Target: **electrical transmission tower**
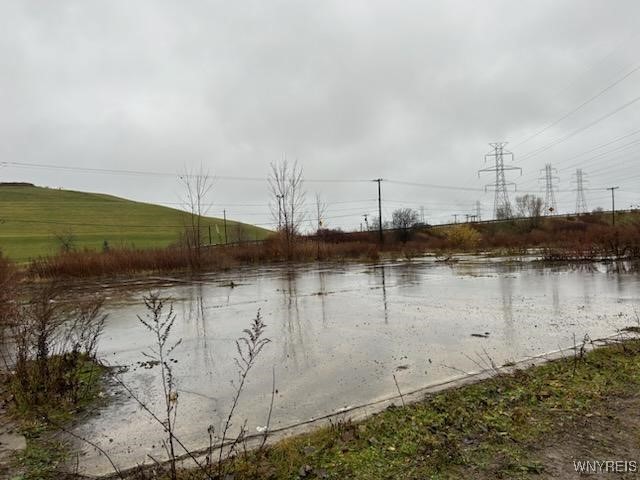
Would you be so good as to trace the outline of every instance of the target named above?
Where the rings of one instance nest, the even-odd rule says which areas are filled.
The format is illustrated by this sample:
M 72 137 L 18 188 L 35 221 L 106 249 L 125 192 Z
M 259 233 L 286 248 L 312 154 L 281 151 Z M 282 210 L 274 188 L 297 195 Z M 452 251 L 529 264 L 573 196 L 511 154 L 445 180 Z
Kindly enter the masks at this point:
M 494 207 L 494 218 L 501 219 L 512 217 L 512 211 L 508 193 L 508 185 L 516 186 L 515 182 L 506 182 L 505 171 L 520 170 L 521 175 L 523 170 L 519 167 L 509 166 L 504 167 L 504 157 L 510 155 L 513 162 L 513 153 L 503 150 L 507 142 L 489 143 L 493 151 L 485 155 L 485 163 L 489 157 L 493 157 L 495 161 L 495 167 L 482 169 L 478 171 L 478 176 L 483 172 L 495 172 L 496 178 L 494 184 L 485 185 L 485 192 L 488 187 L 493 187 L 495 192 Z
M 544 170 L 540 170 L 545 172 L 545 176 L 540 178 L 540 180 L 544 180 L 545 184 L 545 196 L 544 215 L 550 215 L 557 213 L 557 205 L 555 195 L 555 186 L 554 182 L 558 180 L 558 177 L 553 174 L 558 171 L 550 164 L 546 164 Z
M 577 196 L 576 199 L 576 213 L 578 215 L 587 213 L 587 205 L 585 196 L 584 191 L 584 184 L 585 180 L 584 177 L 584 173 L 582 169 L 577 169 L 575 174 L 576 178 L 575 179 Z
M 476 219 L 477 221 L 481 221 L 481 216 L 482 210 L 481 203 L 480 201 L 476 201 L 475 208 L 476 206 Z

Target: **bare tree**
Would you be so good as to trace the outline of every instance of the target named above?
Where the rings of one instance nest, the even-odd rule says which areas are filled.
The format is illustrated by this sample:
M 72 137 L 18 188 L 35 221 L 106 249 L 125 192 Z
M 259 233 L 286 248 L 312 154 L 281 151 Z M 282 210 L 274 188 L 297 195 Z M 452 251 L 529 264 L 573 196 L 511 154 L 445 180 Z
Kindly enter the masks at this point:
M 531 227 L 533 228 L 539 224 L 543 207 L 543 201 L 540 197 L 530 194 L 525 194 L 525 195 L 516 197 L 516 207 L 518 216 L 529 218 Z
M 502 206 L 497 208 L 496 213 L 496 219 L 499 220 L 507 220 L 511 218 L 512 218 L 512 214 L 511 209 L 508 204 L 507 206 Z
M 396 209 L 392 214 L 392 225 L 396 232 L 399 239 L 403 242 L 405 242 L 410 239 L 412 231 L 419 223 L 420 217 L 418 212 L 410 208 Z
M 190 253 L 190 257 L 192 266 L 197 268 L 201 266 L 202 235 L 202 220 L 211 206 L 207 202 L 207 198 L 213 187 L 213 180 L 209 174 L 202 165 L 196 170 L 191 170 L 185 169 L 182 175 L 180 175 L 180 180 L 184 188 L 184 207 L 189 214 L 185 231 L 185 244 Z
M 297 161 L 291 164 L 284 158 L 281 162 L 271 164 L 271 170 L 268 181 L 271 193 L 275 203 L 271 205 L 273 215 L 278 224 L 278 228 L 285 238 L 287 249 L 287 253 L 290 257 L 295 238 L 304 219 L 304 211 L 305 193 L 303 187 L 303 172 Z
M 71 228 L 67 228 L 67 229 L 60 231 L 54 233 L 54 237 L 58 242 L 60 246 L 60 250 L 65 253 L 71 252 L 75 249 L 76 243 L 77 238 L 74 232 Z

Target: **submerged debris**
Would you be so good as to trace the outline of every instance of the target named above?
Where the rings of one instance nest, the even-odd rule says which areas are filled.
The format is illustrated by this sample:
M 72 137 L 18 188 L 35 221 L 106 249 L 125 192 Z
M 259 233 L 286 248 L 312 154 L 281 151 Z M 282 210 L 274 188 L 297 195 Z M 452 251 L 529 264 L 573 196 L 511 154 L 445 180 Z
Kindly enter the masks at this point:
M 471 336 L 473 337 L 484 338 L 488 338 L 490 334 L 490 332 L 484 332 L 484 334 L 482 333 L 472 333 Z

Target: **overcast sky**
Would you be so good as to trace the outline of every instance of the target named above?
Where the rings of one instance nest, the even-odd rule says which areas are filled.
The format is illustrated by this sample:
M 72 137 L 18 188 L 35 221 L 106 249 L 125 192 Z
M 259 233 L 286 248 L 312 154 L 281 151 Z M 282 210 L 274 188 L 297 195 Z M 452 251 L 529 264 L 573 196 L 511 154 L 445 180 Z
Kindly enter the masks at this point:
M 572 173 L 582 165 L 593 189 L 619 184 L 618 203 L 622 208 L 640 202 L 640 100 L 640 40 L 640 4 L 637 0 L 433 1 L 266 1 L 0 0 L 0 162 L 160 172 L 168 175 L 105 174 L 5 164 L 0 170 L 1 179 L 104 193 L 170 205 L 180 201 L 181 189 L 175 173 L 202 165 L 216 177 L 210 215 L 219 216 L 224 207 L 229 217 L 260 224 L 271 224 L 267 180 L 228 180 L 226 176 L 266 179 L 270 163 L 286 157 L 303 165 L 309 194 L 321 193 L 328 203 L 327 225 L 358 228 L 364 213 L 376 214 L 376 184 L 369 182 L 314 182 L 310 180 L 368 180 L 373 178 L 467 188 L 460 190 L 383 182 L 385 216 L 401 205 L 424 210 L 427 222 L 446 221 L 454 214 L 472 213 L 479 199 L 485 218 L 493 214 L 493 195 L 481 189 L 494 180 L 489 173 L 477 178 L 490 142 L 506 141 L 523 173 L 508 173 L 520 191 L 539 192 L 538 172 L 548 162 L 558 169 L 558 205 L 561 212 L 575 210 Z M 609 206 L 609 192 L 588 190 L 588 207 Z

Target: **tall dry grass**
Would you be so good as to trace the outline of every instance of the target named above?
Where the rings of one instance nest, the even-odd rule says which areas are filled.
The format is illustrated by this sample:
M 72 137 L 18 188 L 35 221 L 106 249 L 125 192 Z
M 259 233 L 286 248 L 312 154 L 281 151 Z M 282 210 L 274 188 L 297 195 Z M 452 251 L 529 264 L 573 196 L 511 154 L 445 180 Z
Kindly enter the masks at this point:
M 96 356 L 98 339 L 102 332 L 106 316 L 102 312 L 102 299 L 97 297 L 79 302 L 69 303 L 60 300 L 64 290 L 53 283 L 44 283 L 36 287 L 31 293 L 30 298 L 15 309 L 15 320 L 9 328 L 13 340 L 8 364 L 13 372 L 9 386 L 18 411 L 35 413 L 61 410 L 63 405 L 78 405 L 88 394 L 93 394 L 92 390 L 99 372 Z
M 37 258 L 29 264 L 28 273 L 31 278 L 45 279 L 50 278 L 74 277 L 112 276 L 144 272 L 161 272 L 183 270 L 194 270 L 192 254 L 188 249 L 180 247 L 171 247 L 164 249 L 112 249 L 103 252 L 87 251 L 64 252 L 54 256 Z M 319 249 L 316 240 L 301 238 L 290 247 L 276 237 L 261 243 L 221 246 L 203 248 L 196 269 L 205 270 L 224 270 L 238 265 L 251 264 L 261 264 L 288 261 L 312 261 L 318 259 L 363 258 L 378 259 L 379 247 L 376 243 L 359 241 L 339 243 L 321 242 Z
M 12 324 L 14 321 L 17 305 L 19 281 L 21 277 L 20 272 L 14 263 L 0 253 L 0 331 L 6 326 Z
M 550 258 L 583 259 L 640 257 L 640 221 L 628 221 L 614 228 L 602 217 L 591 216 L 587 217 L 542 219 L 534 228 L 530 222 L 519 220 L 490 224 L 468 224 L 440 229 L 434 228 L 415 233 L 409 242 L 399 242 L 393 231 L 385 232 L 383 244 L 378 243 L 377 232 L 360 232 L 352 234 L 336 231 L 323 231 L 316 237 L 298 237 L 293 244 L 287 244 L 285 239 L 276 235 L 263 242 L 203 248 L 196 266 L 193 262 L 192 253 L 189 249 L 179 246 L 162 249 L 113 249 L 103 252 L 85 251 L 61 253 L 55 256 L 39 258 L 31 262 L 28 272 L 32 278 L 42 278 L 109 276 L 146 272 L 158 272 L 182 270 L 225 270 L 239 265 L 272 263 L 276 262 L 355 259 L 375 260 L 386 254 L 397 254 L 409 258 L 427 252 L 489 251 L 496 250 L 521 254 L 532 248 L 543 248 Z

